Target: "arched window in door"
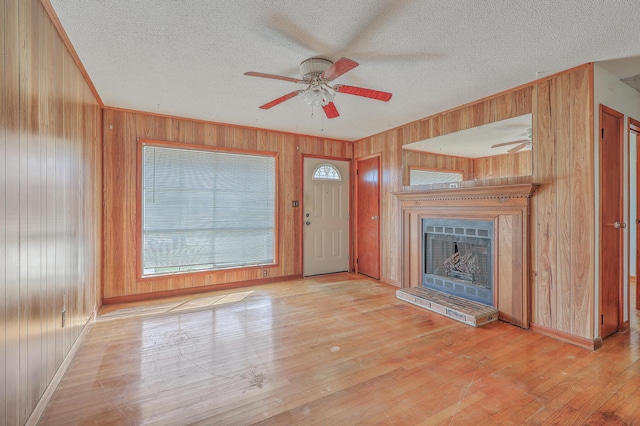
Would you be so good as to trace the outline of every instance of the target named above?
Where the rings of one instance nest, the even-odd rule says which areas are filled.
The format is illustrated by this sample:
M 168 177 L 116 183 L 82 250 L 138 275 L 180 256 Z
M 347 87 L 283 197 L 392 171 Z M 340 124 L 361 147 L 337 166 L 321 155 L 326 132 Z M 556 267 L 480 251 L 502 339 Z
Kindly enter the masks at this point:
M 330 164 L 320 164 L 314 171 L 312 178 L 314 180 L 321 180 L 340 181 L 342 180 L 341 176 L 337 168 Z

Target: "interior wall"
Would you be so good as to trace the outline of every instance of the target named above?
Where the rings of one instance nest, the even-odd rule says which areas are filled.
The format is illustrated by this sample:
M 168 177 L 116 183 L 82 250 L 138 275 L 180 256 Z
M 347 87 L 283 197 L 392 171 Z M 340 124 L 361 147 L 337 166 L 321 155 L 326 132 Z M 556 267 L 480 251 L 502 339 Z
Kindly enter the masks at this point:
M 624 266 L 626 273 L 624 283 L 624 319 L 629 320 L 629 305 L 628 276 L 635 276 L 636 269 L 635 248 L 637 244 L 636 237 L 636 220 L 637 216 L 636 207 L 637 192 L 636 183 L 637 168 L 636 163 L 636 146 L 634 137 L 629 142 L 628 121 L 629 117 L 640 120 L 640 93 L 621 81 L 614 75 L 598 64 L 594 64 L 594 118 L 599 116 L 599 105 L 602 104 L 624 114 L 624 129 L 623 133 L 624 141 L 624 210 L 625 214 L 624 222 L 628 224 L 624 237 Z M 599 166 L 598 136 L 600 124 L 596 118 L 594 122 L 596 175 L 596 189 L 598 192 Z M 596 193 L 596 199 L 599 200 L 599 193 Z M 600 275 L 596 274 L 596 278 Z
M 532 87 L 526 87 L 495 96 L 410 123 L 406 125 L 354 142 L 354 159 L 381 152 L 381 255 L 381 280 L 400 287 L 402 259 L 396 254 L 401 252 L 401 236 L 402 228 L 399 202 L 392 192 L 401 191 L 403 184 L 408 185 L 408 165 L 463 170 L 466 178 L 467 174 L 473 175 L 473 160 L 455 157 L 405 151 L 401 150 L 403 145 L 425 139 L 530 113 L 532 112 Z
M 517 153 L 478 158 L 474 159 L 473 164 L 474 173 L 472 178 L 477 180 L 503 178 L 523 176 L 530 176 L 532 173 L 532 150 L 525 150 Z
M 101 233 L 101 114 L 100 107 L 39 0 L 4 0 L 0 9 L 0 45 L 3 49 L 0 64 L 1 103 L 0 108 L 0 162 L 3 171 L 0 175 L 0 390 L 0 424 L 17 425 L 25 423 L 95 310 L 100 279 Z M 66 327 L 62 327 L 62 310 L 66 310 Z
M 596 223 L 594 173 L 593 108 L 593 66 L 588 64 L 535 83 L 533 121 L 534 141 L 533 182 L 540 184 L 533 197 L 531 213 L 532 233 L 532 276 L 533 322 L 542 330 L 552 331 L 561 336 L 575 336 L 586 345 L 594 340 L 595 290 L 595 266 L 597 262 L 594 224 Z
M 431 137 L 528 113 L 533 113 L 532 180 L 539 185 L 531 200 L 531 270 L 532 320 L 537 330 L 572 339 L 581 344 L 590 345 L 594 340 L 595 236 L 593 228 L 595 221 L 593 118 L 593 69 L 591 65 L 584 65 L 516 89 L 414 122 L 396 129 L 355 142 L 354 158 L 381 152 L 382 156 L 382 194 L 381 235 L 382 253 L 381 280 L 397 285 L 401 278 L 400 260 L 396 253 L 401 252 L 401 223 L 398 215 L 399 205 L 392 192 L 400 191 L 403 170 L 402 145 Z
M 162 116 L 136 112 L 104 109 L 104 270 L 104 297 L 107 302 L 131 299 L 155 292 L 186 291 L 191 288 L 242 283 L 257 283 L 279 278 L 299 277 L 302 273 L 300 252 L 302 215 L 299 208 L 292 207 L 292 201 L 297 200 L 301 201 L 302 193 L 301 175 L 303 154 L 351 159 L 353 154 L 353 144 L 349 142 L 250 128 Z M 137 275 L 137 238 L 138 229 L 136 220 L 137 192 L 137 138 L 195 144 L 278 153 L 278 264 L 274 267 L 240 269 L 164 277 L 140 279 Z M 268 278 L 263 278 L 264 269 L 268 274 Z

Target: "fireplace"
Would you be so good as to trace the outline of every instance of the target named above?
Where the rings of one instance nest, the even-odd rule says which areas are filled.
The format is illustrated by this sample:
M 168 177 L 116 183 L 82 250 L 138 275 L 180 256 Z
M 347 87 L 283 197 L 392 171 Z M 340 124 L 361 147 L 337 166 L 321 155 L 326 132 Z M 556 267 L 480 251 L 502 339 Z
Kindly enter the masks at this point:
M 424 254 L 422 286 L 490 306 L 494 306 L 493 254 L 493 221 L 483 220 L 468 220 L 425 218 L 422 221 Z

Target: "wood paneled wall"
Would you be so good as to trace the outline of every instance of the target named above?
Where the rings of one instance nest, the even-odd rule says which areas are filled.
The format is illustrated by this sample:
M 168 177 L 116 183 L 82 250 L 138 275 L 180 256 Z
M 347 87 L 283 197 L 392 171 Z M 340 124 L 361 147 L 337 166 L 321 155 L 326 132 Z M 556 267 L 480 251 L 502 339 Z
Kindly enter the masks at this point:
M 403 186 L 409 186 L 409 173 L 410 167 L 417 167 L 429 169 L 458 170 L 463 171 L 463 180 L 478 180 L 528 176 L 532 176 L 532 151 L 528 150 L 517 153 L 477 158 L 468 158 L 440 155 L 414 151 L 403 150 L 402 175 Z
M 278 153 L 279 170 L 278 183 L 279 198 L 278 237 L 278 266 L 266 268 L 270 279 L 296 277 L 302 274 L 300 254 L 301 220 L 300 208 L 292 208 L 292 200 L 302 200 L 301 167 L 302 154 L 352 159 L 353 143 L 306 136 L 141 113 L 111 109 L 104 109 L 104 254 L 104 297 L 106 301 L 128 300 L 144 294 L 234 283 L 263 281 L 263 269 L 244 269 L 140 280 L 137 276 L 136 261 L 136 204 L 137 138 L 188 143 Z
M 575 336 L 577 342 L 586 345 L 594 338 L 593 324 L 595 283 L 594 269 L 595 255 L 594 232 L 595 215 L 593 125 L 593 73 L 591 65 L 584 65 L 527 86 L 426 118 L 354 143 L 354 158 L 381 152 L 382 156 L 382 251 L 381 280 L 397 285 L 401 272 L 399 256 L 401 239 L 398 213 L 399 205 L 392 193 L 400 190 L 400 181 L 407 165 L 423 165 L 431 161 L 443 168 L 456 168 L 456 164 L 443 162 L 440 158 L 414 158 L 416 154 L 401 155 L 402 145 L 431 137 L 528 113 L 533 113 L 534 148 L 530 154 L 520 154 L 517 160 L 484 165 L 478 160 L 473 167 L 476 178 L 486 178 L 505 167 L 518 168 L 530 163 L 525 155 L 532 155 L 533 183 L 542 184 L 531 199 L 531 256 L 532 320 L 538 331 L 555 333 L 565 338 Z
M 503 178 L 521 176 L 532 176 L 532 151 L 528 150 L 512 154 L 505 154 L 496 156 L 477 158 L 473 160 L 473 178 L 478 180 L 487 179 Z
M 400 257 L 401 231 L 400 205 L 393 193 L 401 190 L 402 184 L 408 185 L 408 166 L 416 166 L 463 170 L 466 176 L 473 176 L 473 161 L 468 159 L 423 153 L 407 152 L 403 153 L 402 146 L 409 143 L 533 112 L 532 103 L 533 87 L 525 87 L 416 121 L 380 134 L 354 142 L 354 159 L 377 153 L 382 153 L 381 170 L 382 175 L 381 202 L 382 209 L 381 214 L 381 280 L 399 286 L 401 278 L 401 261 Z
M 0 175 L 0 408 L 0 424 L 15 425 L 24 424 L 96 308 L 101 272 L 101 114 L 100 107 L 39 0 L 3 0 L 0 10 L 0 45 L 3 49 L 0 64 L 1 103 L 0 108 L 0 162 L 3 171 Z M 62 329 L 62 310 L 66 310 L 67 325 Z
M 533 181 L 541 185 L 532 199 L 531 222 L 534 226 L 532 254 L 533 322 L 548 329 L 593 340 L 594 336 L 595 252 L 595 221 L 593 91 L 593 65 L 586 65 L 536 84 L 533 101 L 534 133 L 534 160 Z

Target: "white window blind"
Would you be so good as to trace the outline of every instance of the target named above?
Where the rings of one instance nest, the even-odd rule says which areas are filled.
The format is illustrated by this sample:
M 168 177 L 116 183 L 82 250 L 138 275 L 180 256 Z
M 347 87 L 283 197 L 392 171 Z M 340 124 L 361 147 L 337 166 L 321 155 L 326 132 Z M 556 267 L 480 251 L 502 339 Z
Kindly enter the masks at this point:
M 274 263 L 275 207 L 276 190 L 275 179 L 275 158 L 271 156 L 252 155 L 145 145 L 143 149 L 142 240 L 143 275 L 167 274 L 188 271 L 239 267 Z
M 462 180 L 462 173 L 456 172 L 442 172 L 430 170 L 410 169 L 410 185 L 423 185 L 441 183 L 458 182 Z

